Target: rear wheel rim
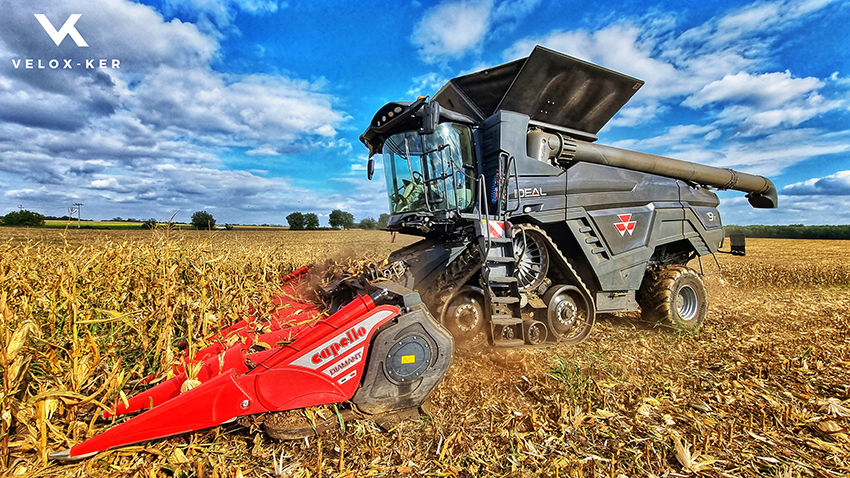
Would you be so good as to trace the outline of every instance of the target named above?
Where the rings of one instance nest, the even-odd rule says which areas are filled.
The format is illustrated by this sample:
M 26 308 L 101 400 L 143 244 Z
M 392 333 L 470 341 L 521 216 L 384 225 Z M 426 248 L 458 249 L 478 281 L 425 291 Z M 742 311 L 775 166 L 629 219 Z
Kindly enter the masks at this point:
M 699 308 L 699 301 L 697 291 L 691 286 L 685 283 L 678 291 L 676 299 L 676 311 L 680 318 L 685 321 L 690 321 L 696 318 Z

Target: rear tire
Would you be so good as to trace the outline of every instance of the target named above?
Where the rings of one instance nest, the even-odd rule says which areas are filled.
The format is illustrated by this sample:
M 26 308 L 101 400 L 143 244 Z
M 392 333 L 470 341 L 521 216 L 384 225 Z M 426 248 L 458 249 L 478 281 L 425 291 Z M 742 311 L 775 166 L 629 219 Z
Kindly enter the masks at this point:
M 694 332 L 699 330 L 704 321 L 707 310 L 706 292 L 702 281 L 696 271 L 684 266 L 670 266 L 653 271 L 647 271 L 638 294 L 638 300 L 641 307 L 643 319 L 650 321 L 667 324 L 678 330 Z

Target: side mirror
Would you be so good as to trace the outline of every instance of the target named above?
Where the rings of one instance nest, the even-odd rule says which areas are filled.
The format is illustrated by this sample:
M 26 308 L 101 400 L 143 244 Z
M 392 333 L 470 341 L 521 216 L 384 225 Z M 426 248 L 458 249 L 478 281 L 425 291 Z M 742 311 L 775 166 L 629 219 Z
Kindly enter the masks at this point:
M 423 109 L 422 125 L 421 132 L 424 134 L 433 134 L 436 130 L 439 124 L 440 112 L 440 107 L 439 103 L 435 101 L 428 102 Z
M 374 174 L 375 166 L 375 162 L 374 160 L 371 156 L 368 160 L 367 165 L 367 178 L 368 180 L 372 180 Z

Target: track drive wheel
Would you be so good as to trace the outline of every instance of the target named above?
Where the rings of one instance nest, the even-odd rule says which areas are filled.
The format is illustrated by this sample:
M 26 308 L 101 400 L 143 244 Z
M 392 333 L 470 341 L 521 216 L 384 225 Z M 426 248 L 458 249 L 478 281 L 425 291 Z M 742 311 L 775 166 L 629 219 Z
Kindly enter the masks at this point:
M 638 300 L 642 310 L 642 315 L 645 320 L 668 324 L 674 328 L 683 331 L 693 332 L 698 331 L 704 321 L 707 310 L 707 295 L 702 280 L 694 270 L 684 266 L 670 266 L 654 271 L 648 271 L 638 292 Z
M 587 302 L 577 287 L 568 285 L 554 285 L 543 295 L 543 300 L 547 305 L 547 318 L 553 341 L 574 345 L 580 343 L 588 337 L 595 321 L 595 314 L 590 310 L 591 305 Z
M 487 341 L 487 334 L 486 330 L 487 320 L 484 311 L 484 298 L 481 290 L 471 286 L 465 286 L 452 295 L 443 307 L 441 318 L 441 322 L 451 333 L 455 341 L 455 349 L 459 351 L 471 351 L 485 345 Z
M 550 261 L 545 239 L 536 230 L 520 227 L 516 227 L 513 232 L 514 236 L 513 241 L 514 252 L 516 261 L 518 284 L 520 291 L 527 291 L 537 288 L 546 278 L 549 269 Z

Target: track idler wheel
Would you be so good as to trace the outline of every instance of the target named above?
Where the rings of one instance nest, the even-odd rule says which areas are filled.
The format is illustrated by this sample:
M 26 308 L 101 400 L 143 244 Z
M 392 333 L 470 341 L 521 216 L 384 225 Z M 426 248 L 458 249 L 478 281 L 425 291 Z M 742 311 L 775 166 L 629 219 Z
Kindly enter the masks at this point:
M 552 336 L 550 340 L 571 344 L 581 343 L 589 334 L 595 320 L 595 315 L 591 306 L 577 287 L 568 285 L 554 285 L 544 294 L 543 300 L 547 305 L 547 320 Z
M 481 290 L 471 286 L 467 286 L 462 288 L 450 297 L 444 307 L 441 316 L 441 322 L 451 333 L 455 341 L 455 349 L 461 351 L 469 351 L 485 345 L 487 341 L 487 329 L 488 321 L 484 311 L 484 298 Z
M 538 345 L 546 341 L 548 336 L 548 330 L 546 325 L 542 322 L 534 320 L 527 320 L 523 322 L 524 334 L 526 341 L 530 345 Z

